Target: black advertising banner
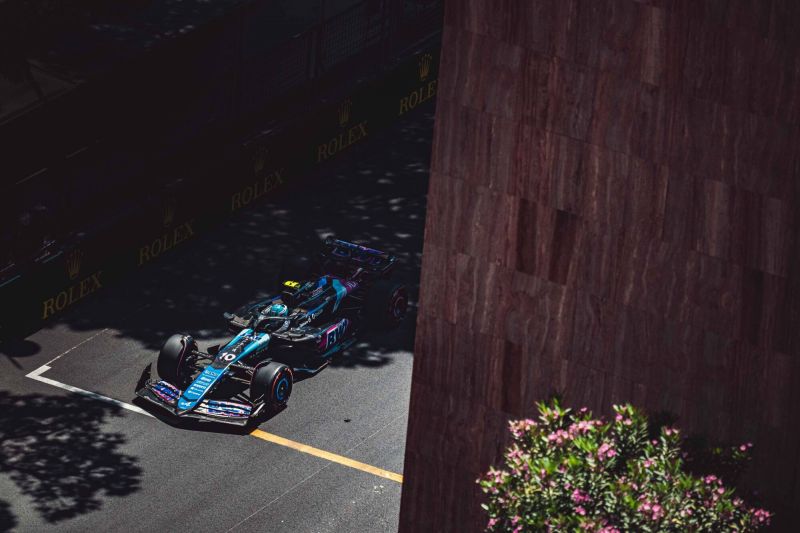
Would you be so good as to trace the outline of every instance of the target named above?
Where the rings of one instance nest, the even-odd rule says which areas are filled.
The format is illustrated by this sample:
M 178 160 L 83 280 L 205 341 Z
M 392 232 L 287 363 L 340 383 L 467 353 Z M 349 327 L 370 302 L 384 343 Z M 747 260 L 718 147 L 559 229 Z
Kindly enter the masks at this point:
M 162 162 L 164 174 L 172 177 L 168 184 L 131 201 L 126 210 L 104 224 L 103 229 L 67 246 L 44 259 L 35 262 L 21 274 L 0 281 L 0 337 L 24 334 L 101 290 L 128 272 L 147 266 L 233 213 L 252 206 L 290 182 L 298 179 L 373 136 L 376 131 L 390 124 L 436 96 L 438 74 L 439 42 L 385 68 L 379 76 L 354 87 L 340 97 L 277 126 L 270 131 L 246 142 L 215 147 L 206 151 L 195 147 Z

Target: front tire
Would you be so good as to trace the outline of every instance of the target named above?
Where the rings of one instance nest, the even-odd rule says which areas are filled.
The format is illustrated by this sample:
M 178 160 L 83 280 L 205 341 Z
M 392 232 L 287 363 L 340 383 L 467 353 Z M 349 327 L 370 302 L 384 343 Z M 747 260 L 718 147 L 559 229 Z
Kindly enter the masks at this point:
M 257 404 L 262 402 L 271 408 L 279 408 L 285 406 L 291 394 L 293 383 L 293 375 L 291 369 L 287 366 L 273 361 L 259 366 L 255 370 L 251 379 L 250 390 L 250 398 L 252 403 Z
M 158 377 L 182 389 L 184 382 L 188 376 L 188 361 L 192 351 L 197 349 L 197 345 L 193 338 L 188 335 L 177 334 L 169 337 L 160 350 L 156 363 L 156 369 Z

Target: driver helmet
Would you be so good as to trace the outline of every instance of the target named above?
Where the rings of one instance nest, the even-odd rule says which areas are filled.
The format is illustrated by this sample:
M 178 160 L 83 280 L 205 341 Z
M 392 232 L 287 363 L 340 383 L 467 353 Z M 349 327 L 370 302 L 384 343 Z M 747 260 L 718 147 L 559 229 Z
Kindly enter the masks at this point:
M 271 317 L 282 317 L 288 315 L 288 308 L 286 304 L 280 303 L 274 303 L 266 310 L 265 315 Z

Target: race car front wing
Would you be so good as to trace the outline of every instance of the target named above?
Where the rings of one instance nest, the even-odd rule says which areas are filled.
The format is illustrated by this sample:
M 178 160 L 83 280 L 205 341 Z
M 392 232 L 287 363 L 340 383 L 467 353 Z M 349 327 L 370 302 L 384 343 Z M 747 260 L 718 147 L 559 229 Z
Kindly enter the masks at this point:
M 207 421 L 212 421 L 242 426 L 246 425 L 251 416 L 259 411 L 251 404 L 226 400 L 203 399 L 195 408 L 188 412 L 178 413 L 177 403 L 182 391 L 168 382 L 160 380 L 158 381 L 149 381 L 135 393 L 140 397 L 162 407 L 175 416 L 186 418 L 192 418 Z

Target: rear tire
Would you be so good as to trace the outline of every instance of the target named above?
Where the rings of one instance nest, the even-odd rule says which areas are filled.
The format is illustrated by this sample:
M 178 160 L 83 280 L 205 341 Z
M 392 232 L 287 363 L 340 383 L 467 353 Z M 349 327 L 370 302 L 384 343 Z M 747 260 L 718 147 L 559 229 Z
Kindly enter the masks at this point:
M 188 360 L 191 354 L 192 350 L 197 350 L 197 345 L 193 338 L 188 335 L 176 334 L 168 338 L 161 349 L 156 362 L 156 366 L 157 376 L 177 387 L 182 388 L 188 375 Z
M 255 370 L 251 379 L 250 390 L 250 398 L 252 403 L 257 404 L 263 402 L 270 408 L 279 408 L 285 406 L 291 394 L 293 383 L 293 377 L 291 369 L 287 366 L 273 361 L 259 366 Z
M 398 326 L 406 316 L 408 304 L 408 293 L 404 285 L 390 280 L 378 280 L 370 289 L 366 299 L 364 310 L 368 321 L 374 327 L 385 329 L 390 329 Z

